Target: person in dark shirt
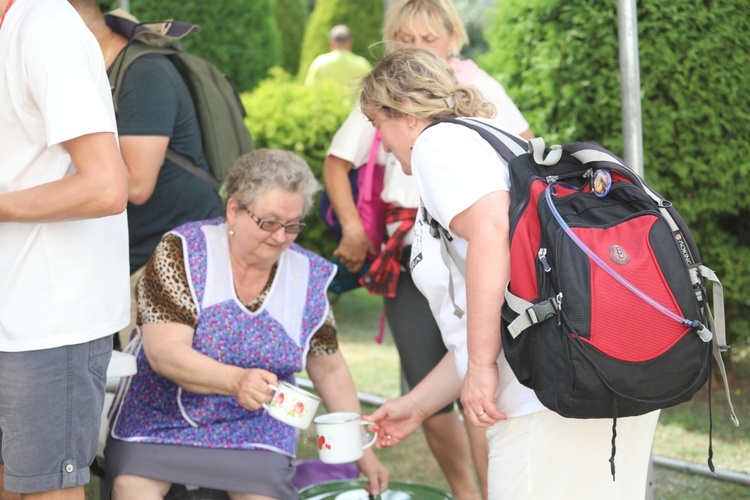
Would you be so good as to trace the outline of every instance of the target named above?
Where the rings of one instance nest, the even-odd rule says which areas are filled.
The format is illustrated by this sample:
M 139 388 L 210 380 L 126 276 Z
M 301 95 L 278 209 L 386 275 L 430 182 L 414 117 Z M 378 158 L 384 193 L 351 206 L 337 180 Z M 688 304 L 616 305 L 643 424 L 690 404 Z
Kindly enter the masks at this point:
M 224 214 L 222 203 L 217 193 L 205 181 L 165 158 L 167 149 L 173 150 L 208 172 L 209 168 L 202 147 L 201 133 L 194 105 L 187 86 L 175 67 L 165 55 L 149 54 L 135 59 L 127 68 L 120 85 L 117 119 L 120 149 L 128 174 L 128 206 L 129 251 L 132 299 L 136 281 L 164 233 L 186 222 L 213 218 Z M 99 42 L 105 61 L 105 66 L 110 72 L 119 54 L 127 47 L 128 39 L 113 29 L 117 19 L 111 15 L 103 15 L 95 0 L 69 0 Z M 120 342 L 124 345 L 127 336 L 135 323 L 135 304 L 131 308 L 131 325 L 121 332 Z
M 137 59 L 129 66 L 122 80 L 117 121 L 122 154 L 129 171 L 130 182 L 128 212 L 130 252 L 130 270 L 132 274 L 145 265 L 165 232 L 185 222 L 213 218 L 223 214 L 220 199 L 211 186 L 201 179 L 164 157 L 167 147 L 190 159 L 201 168 L 208 172 L 208 165 L 203 152 L 199 127 L 189 90 L 174 66 L 164 55 L 148 54 Z

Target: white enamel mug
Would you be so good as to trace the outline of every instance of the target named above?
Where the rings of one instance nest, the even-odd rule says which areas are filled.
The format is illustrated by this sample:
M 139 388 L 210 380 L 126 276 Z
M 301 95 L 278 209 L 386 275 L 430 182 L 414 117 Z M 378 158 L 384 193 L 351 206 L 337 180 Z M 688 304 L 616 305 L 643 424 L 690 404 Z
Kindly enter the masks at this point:
M 278 386 L 268 385 L 273 389 L 275 393 L 270 403 L 264 406 L 270 416 L 280 421 L 296 428 L 304 430 L 308 428 L 317 410 L 321 399 L 315 395 L 287 382 L 281 381 Z
M 322 462 L 330 464 L 338 464 L 355 462 L 363 456 L 364 450 L 372 446 L 377 438 L 377 432 L 368 443 L 361 433 L 361 426 L 375 424 L 362 420 L 360 414 L 355 412 L 336 412 L 318 416 L 314 420 L 317 437 L 317 444 L 319 457 Z

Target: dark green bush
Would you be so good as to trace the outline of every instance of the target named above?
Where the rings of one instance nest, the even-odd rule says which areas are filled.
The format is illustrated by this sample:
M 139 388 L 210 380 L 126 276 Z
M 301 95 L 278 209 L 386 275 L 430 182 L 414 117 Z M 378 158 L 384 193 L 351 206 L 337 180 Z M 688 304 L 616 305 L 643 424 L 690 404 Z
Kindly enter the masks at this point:
M 377 56 L 370 52 L 370 45 L 378 42 L 382 39 L 383 9 L 383 0 L 369 0 L 365 2 L 356 2 L 348 0 L 318 0 L 306 29 L 300 59 L 298 78 L 303 79 L 313 59 L 323 53 L 329 52 L 328 35 L 332 27 L 339 24 L 346 24 L 350 29 L 354 42 L 352 52 L 367 58 L 374 63 Z
M 293 151 L 307 161 L 317 178 L 322 182 L 322 163 L 333 136 L 353 107 L 353 100 L 349 91 L 329 81 L 313 88 L 293 81 L 291 76 L 279 69 L 273 69 L 273 78 L 262 82 L 252 93 L 241 94 L 248 115 L 246 122 L 254 140 L 256 148 L 275 148 Z M 308 225 L 297 241 L 302 245 L 329 258 L 336 245 L 317 213 L 317 205 L 305 221 Z
M 281 67 L 287 72 L 291 74 L 297 74 L 298 71 L 302 42 L 309 15 L 307 0 L 276 0 L 275 17 L 275 21 L 279 32 L 281 41 Z
M 279 34 L 273 16 L 274 0 L 225 0 L 218 2 L 208 2 L 201 0 L 130 0 L 130 12 L 141 21 L 171 19 L 200 24 L 201 31 L 186 38 L 185 43 L 186 50 L 201 56 L 212 62 L 223 72 L 230 76 L 240 90 L 250 90 L 261 80 L 267 76 L 267 70 L 281 62 Z
M 747 92 L 750 87 L 750 23 L 745 0 L 712 1 L 686 0 L 646 0 L 638 2 L 645 177 L 656 190 L 672 201 L 689 224 L 700 247 L 704 263 L 715 270 L 724 283 L 730 334 L 750 338 L 750 224 L 750 102 Z M 597 141 L 622 156 L 623 144 L 616 1 L 596 2 L 589 0 L 503 0 L 487 37 L 491 50 L 480 62 L 501 81 L 531 124 L 532 130 L 550 141 Z

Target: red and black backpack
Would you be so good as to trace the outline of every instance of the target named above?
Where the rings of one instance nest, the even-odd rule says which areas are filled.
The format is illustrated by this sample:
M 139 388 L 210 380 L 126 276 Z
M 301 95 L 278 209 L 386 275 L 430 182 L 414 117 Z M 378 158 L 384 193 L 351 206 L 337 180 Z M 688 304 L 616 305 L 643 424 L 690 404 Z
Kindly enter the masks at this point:
M 543 139 L 527 142 L 475 119 L 438 120 L 468 126 L 489 142 L 510 167 L 510 245 L 511 277 L 502 310 L 502 337 L 505 356 L 520 383 L 533 389 L 544 406 L 568 418 L 616 418 L 639 415 L 687 401 L 709 380 L 713 357 L 724 374 L 720 352 L 727 349 L 724 326 L 723 292 L 714 272 L 702 264 L 694 238 L 674 207 L 612 153 L 594 143 L 570 143 L 545 149 Z M 461 269 L 465 264 L 454 251 L 448 233 L 424 211 L 433 235 L 441 238 L 451 260 Z M 714 321 L 705 284 L 713 285 Z M 732 419 L 739 424 L 732 408 Z

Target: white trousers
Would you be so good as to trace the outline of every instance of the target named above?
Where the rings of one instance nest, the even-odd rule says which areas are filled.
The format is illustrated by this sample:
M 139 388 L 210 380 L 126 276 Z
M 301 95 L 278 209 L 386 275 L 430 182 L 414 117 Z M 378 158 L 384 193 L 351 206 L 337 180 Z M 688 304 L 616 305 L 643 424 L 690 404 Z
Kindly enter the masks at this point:
M 538 412 L 496 423 L 487 433 L 490 445 L 489 468 L 489 499 L 538 500 L 562 499 L 625 500 L 644 499 L 650 455 L 659 411 L 636 417 L 618 418 L 616 429 L 615 482 L 610 473 L 612 419 L 567 419 L 545 408 Z

